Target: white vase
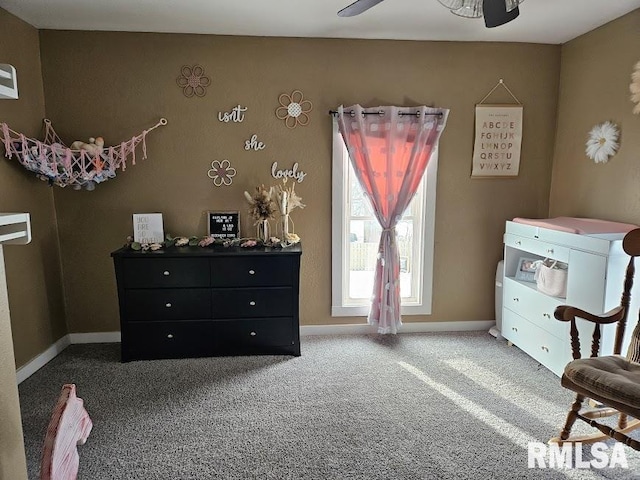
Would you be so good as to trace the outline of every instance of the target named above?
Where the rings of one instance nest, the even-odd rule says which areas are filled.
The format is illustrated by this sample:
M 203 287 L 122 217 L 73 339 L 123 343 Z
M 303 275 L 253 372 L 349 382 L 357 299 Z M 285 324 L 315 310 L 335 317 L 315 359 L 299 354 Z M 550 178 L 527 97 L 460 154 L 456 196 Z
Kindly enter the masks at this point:
M 287 235 L 289 232 L 289 214 L 286 214 L 281 217 L 281 221 L 282 237 L 284 239 L 286 239 Z

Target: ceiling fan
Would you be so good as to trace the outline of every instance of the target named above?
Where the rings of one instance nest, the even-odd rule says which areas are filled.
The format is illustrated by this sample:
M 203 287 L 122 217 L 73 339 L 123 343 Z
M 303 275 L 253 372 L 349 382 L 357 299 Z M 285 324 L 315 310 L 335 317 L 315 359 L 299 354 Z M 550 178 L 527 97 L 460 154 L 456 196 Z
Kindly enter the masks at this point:
M 486 27 L 491 28 L 505 24 L 515 19 L 519 14 L 519 5 L 524 0 L 437 0 L 443 5 L 449 9 L 454 14 L 468 18 L 477 18 L 484 17 Z M 339 17 L 349 17 L 358 15 L 380 3 L 385 0 L 357 0 L 337 13 Z

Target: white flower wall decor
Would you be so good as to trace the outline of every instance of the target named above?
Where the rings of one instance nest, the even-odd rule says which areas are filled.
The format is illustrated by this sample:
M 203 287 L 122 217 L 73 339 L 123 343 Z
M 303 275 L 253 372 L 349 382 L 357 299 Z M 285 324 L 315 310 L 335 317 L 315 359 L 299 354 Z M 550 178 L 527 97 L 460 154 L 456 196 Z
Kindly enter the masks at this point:
M 229 160 L 225 159 L 221 162 L 216 160 L 211 163 L 212 168 L 208 170 L 207 176 L 212 179 L 215 186 L 218 187 L 223 186 L 228 186 L 232 184 L 233 179 L 236 175 L 236 169 L 231 166 Z
M 631 76 L 632 81 L 629 88 L 631 93 L 631 101 L 636 104 L 632 112 L 635 114 L 640 114 L 640 60 L 635 66 L 635 68 Z
M 618 139 L 619 137 L 619 130 L 617 125 L 609 121 L 594 126 L 590 132 L 589 137 L 586 143 L 586 155 L 596 163 L 606 163 L 611 156 L 615 155 L 619 147 Z
M 280 105 L 276 110 L 276 117 L 281 120 L 285 120 L 285 124 L 287 128 L 292 129 L 299 125 L 304 126 L 308 125 L 310 119 L 309 114 L 313 108 L 312 101 L 304 99 L 304 96 L 302 92 L 298 90 L 294 90 L 291 95 L 284 93 L 279 96 L 279 101 Z

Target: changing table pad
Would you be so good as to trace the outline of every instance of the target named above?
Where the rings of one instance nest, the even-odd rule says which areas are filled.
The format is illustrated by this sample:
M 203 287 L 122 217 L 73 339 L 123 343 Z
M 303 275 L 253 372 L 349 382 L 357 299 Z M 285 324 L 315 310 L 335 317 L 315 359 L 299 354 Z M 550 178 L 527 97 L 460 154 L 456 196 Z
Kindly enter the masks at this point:
M 639 228 L 637 225 L 590 218 L 564 217 L 559 217 L 543 219 L 532 219 L 517 217 L 512 221 L 520 223 L 545 228 L 576 234 L 594 234 L 617 233 L 626 233 L 634 229 Z

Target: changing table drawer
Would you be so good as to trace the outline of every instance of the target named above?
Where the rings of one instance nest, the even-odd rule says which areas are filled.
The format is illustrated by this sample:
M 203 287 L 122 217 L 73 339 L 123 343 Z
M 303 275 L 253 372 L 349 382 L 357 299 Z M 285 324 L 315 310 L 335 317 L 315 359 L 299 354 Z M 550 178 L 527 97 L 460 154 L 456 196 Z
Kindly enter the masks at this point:
M 556 337 L 550 333 L 533 324 L 524 318 L 506 309 L 504 311 L 502 335 L 516 345 L 523 351 L 532 357 L 559 376 L 561 375 L 566 365 L 571 359 L 570 353 L 566 341 Z
M 554 312 L 557 307 L 566 303 L 565 299 L 547 296 L 538 292 L 534 283 L 525 284 L 512 279 L 508 278 L 504 280 L 504 293 L 503 297 L 504 307 L 526 318 L 531 322 L 555 336 L 564 339 L 569 339 L 569 323 L 555 320 Z
M 539 240 L 519 236 L 511 234 L 504 234 L 504 242 L 506 246 L 532 253 L 541 257 L 551 258 L 565 263 L 569 263 L 570 252 L 570 248 Z

